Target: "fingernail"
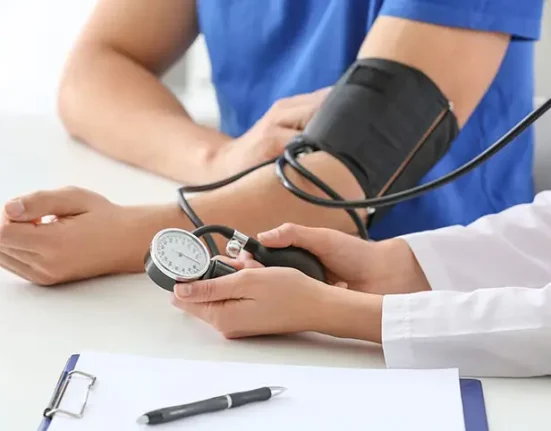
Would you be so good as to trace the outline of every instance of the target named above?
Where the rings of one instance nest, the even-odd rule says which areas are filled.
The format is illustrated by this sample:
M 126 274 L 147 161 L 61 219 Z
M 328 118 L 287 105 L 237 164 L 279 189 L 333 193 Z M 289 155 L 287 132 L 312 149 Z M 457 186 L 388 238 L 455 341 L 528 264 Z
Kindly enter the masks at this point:
M 260 241 L 264 240 L 268 240 L 276 238 L 278 233 L 277 234 L 277 230 L 269 230 L 271 231 L 263 232 L 258 234 L 258 238 Z
M 175 292 L 176 296 L 181 297 L 186 297 L 192 294 L 192 288 L 191 284 L 187 283 L 188 284 L 182 284 L 176 285 L 175 290 Z
M 5 207 L 6 214 L 11 217 L 19 217 L 24 214 L 25 208 L 23 202 L 19 199 L 15 199 L 13 200 L 8 202 Z

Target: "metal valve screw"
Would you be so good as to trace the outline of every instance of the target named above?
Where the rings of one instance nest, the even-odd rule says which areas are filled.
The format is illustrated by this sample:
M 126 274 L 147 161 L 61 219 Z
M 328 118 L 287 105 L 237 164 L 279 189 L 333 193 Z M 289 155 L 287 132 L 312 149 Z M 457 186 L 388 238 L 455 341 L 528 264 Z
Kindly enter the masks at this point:
M 229 257 L 233 258 L 237 258 L 242 248 L 242 245 L 238 241 L 231 239 L 227 244 L 226 249 L 226 253 Z

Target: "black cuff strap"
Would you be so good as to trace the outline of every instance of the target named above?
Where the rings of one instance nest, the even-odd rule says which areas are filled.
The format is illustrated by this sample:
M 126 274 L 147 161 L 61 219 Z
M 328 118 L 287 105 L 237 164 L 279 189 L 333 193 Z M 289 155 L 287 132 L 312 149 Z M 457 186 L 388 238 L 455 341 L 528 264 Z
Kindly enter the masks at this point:
M 322 106 L 307 126 L 302 138 L 314 144 L 314 148 L 330 153 L 344 163 L 353 174 L 368 198 L 397 192 L 416 186 L 422 178 L 444 155 L 459 132 L 458 124 L 447 99 L 433 81 L 421 71 L 397 62 L 380 59 L 364 59 L 356 61 L 337 83 Z M 390 207 L 382 207 L 369 219 L 370 224 L 379 219 Z

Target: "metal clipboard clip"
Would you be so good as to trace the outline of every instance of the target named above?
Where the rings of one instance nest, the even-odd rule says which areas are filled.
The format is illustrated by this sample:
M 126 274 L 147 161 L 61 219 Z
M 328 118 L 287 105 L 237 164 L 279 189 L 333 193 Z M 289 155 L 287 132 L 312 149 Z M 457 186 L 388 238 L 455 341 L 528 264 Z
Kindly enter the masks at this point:
M 87 373 L 75 370 L 62 373 L 59 380 L 54 393 L 47 408 L 43 411 L 43 416 L 50 419 L 56 414 L 64 414 L 76 418 L 82 418 L 87 404 L 90 392 L 96 381 L 96 377 Z M 60 408 L 60 405 L 69 383 L 74 376 L 81 376 L 86 378 L 90 381 L 87 386 L 85 397 L 79 412 L 73 412 L 66 410 Z

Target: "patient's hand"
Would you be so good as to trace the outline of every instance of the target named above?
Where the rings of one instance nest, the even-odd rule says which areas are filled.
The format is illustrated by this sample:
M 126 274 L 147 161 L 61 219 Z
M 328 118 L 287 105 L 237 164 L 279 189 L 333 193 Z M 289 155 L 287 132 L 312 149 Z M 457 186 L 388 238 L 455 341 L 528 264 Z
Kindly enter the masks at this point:
M 140 237 L 132 228 L 137 226 L 136 221 L 147 218 L 140 211 L 147 211 L 147 206 L 143 209 L 117 206 L 104 197 L 90 191 L 73 187 L 50 191 L 42 191 L 18 198 L 6 204 L 4 211 L 4 221 L 0 227 L 0 266 L 36 284 L 43 285 L 50 285 L 107 274 L 143 270 L 143 266 L 136 265 L 136 256 L 144 255 L 149 234 L 154 235 L 153 231 Z M 44 216 L 54 216 L 49 222 L 43 223 Z
M 221 178 L 225 178 L 258 164 L 269 160 L 282 154 L 287 144 L 297 135 L 301 133 L 324 101 L 331 88 L 325 88 L 314 92 L 278 100 L 252 128 L 242 136 L 227 144 L 220 146 L 212 159 L 210 169 L 214 169 Z

